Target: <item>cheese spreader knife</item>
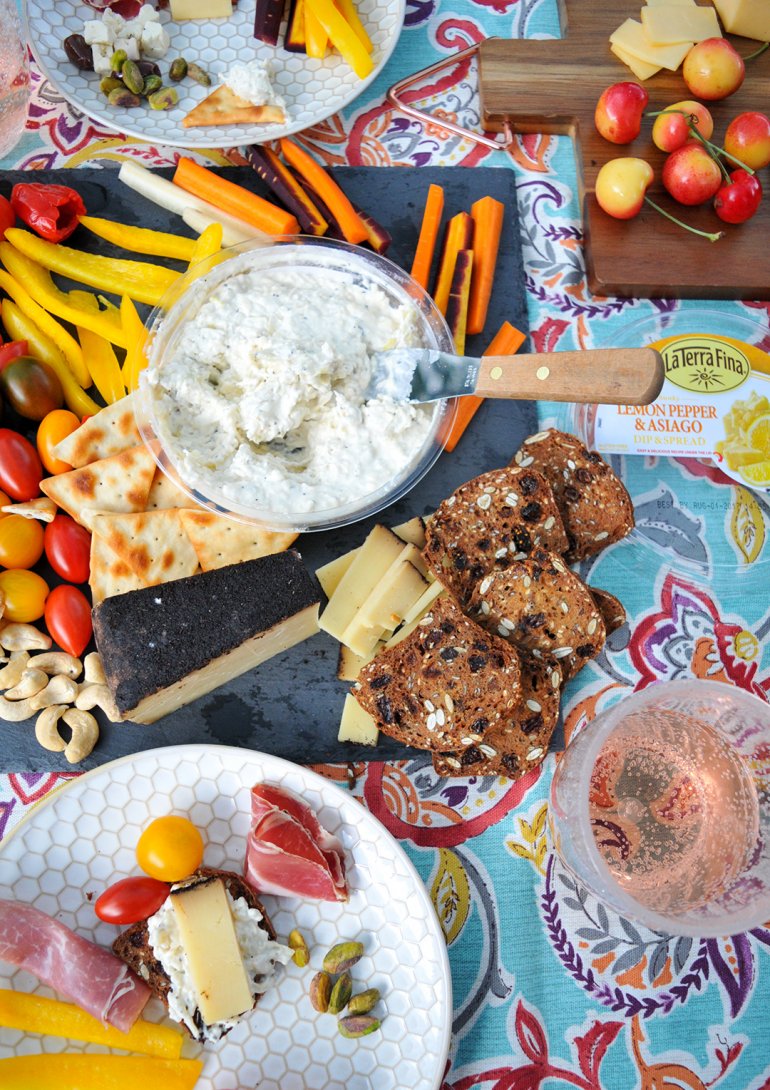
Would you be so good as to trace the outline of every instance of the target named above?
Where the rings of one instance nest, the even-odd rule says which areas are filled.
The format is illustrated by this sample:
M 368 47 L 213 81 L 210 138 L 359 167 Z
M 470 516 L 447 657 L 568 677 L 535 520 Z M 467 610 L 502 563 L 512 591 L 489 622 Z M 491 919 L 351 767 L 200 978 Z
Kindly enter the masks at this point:
M 596 349 L 474 358 L 454 355 L 431 349 L 401 348 L 375 353 L 373 373 L 367 391 L 367 397 L 385 396 L 398 400 L 420 403 L 467 395 L 499 398 L 609 404 L 650 404 L 660 392 L 665 376 L 663 359 L 658 352 L 650 348 Z

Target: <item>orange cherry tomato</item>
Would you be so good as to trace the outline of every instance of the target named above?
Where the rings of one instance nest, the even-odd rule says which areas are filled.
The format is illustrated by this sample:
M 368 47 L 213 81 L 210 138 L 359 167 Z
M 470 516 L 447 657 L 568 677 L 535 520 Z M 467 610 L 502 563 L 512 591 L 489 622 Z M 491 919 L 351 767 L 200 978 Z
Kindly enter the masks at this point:
M 190 875 L 200 866 L 203 856 L 203 841 L 197 829 L 187 818 L 171 815 L 154 820 L 142 833 L 137 844 L 136 854 L 139 866 L 148 875 L 161 881 L 172 882 L 178 881 Z
M 25 518 L 19 515 L 8 514 L 0 520 L 0 566 L 5 568 L 28 569 L 35 565 L 42 555 L 44 540 L 44 532 L 38 520 Z
M 10 498 L 5 491 L 0 491 L 0 519 L 7 517 L 8 513 L 1 510 L 2 507 L 10 505 L 16 502 Z
M 37 574 L 28 570 L 10 569 L 0 573 L 0 591 L 5 597 L 4 620 L 26 623 L 32 622 L 43 616 L 45 609 L 45 603 L 49 593 L 48 584 Z
M 53 449 L 60 441 L 73 432 L 80 426 L 80 421 L 75 414 L 65 409 L 55 409 L 47 414 L 40 423 L 37 434 L 37 449 L 43 465 L 48 472 L 53 475 L 70 471 L 73 467 L 53 455 Z

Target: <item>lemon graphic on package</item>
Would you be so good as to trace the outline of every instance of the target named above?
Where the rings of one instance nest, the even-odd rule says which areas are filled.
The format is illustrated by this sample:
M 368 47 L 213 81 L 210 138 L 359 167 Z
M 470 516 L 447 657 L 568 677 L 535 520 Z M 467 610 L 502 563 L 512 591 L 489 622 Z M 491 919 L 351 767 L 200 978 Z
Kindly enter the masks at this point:
M 750 465 L 741 466 L 740 470 L 741 476 L 749 483 L 759 486 L 770 486 L 770 458 Z
M 749 448 L 762 453 L 770 459 L 770 414 L 764 414 L 754 421 L 749 428 L 747 432 L 747 439 Z

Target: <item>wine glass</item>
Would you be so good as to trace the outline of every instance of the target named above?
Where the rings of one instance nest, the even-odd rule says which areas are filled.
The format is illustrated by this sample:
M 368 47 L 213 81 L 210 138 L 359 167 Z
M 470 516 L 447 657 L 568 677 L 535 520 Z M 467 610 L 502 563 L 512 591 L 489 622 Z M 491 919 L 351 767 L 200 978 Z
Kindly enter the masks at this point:
M 694 679 L 657 683 L 623 700 L 598 716 L 570 743 L 561 758 L 552 782 L 549 818 L 556 851 L 572 874 L 611 907 L 659 932 L 700 937 L 730 935 L 770 921 L 770 707 L 756 696 L 726 684 Z
M 27 49 L 23 40 L 15 0 L 0 0 L 0 159 L 12 150 L 24 131 L 30 94 L 30 86 Z

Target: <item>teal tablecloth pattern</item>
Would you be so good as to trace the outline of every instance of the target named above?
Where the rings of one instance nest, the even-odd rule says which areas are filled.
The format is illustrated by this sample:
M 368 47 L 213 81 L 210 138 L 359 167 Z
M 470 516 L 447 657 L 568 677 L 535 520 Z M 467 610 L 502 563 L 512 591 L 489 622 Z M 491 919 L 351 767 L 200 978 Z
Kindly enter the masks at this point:
M 766 1015 L 770 998 L 770 930 L 704 941 L 662 937 L 608 911 L 562 870 L 547 841 L 546 803 L 556 755 L 550 754 L 541 770 L 516 783 L 491 777 L 439 781 L 427 761 L 357 766 L 354 792 L 400 841 L 430 890 L 448 942 L 455 998 L 453 1044 L 442 1090 L 535 1090 L 547 1083 L 590 1090 L 631 1090 L 670 1087 L 769 1090 L 770 1040 Z M 765 497 L 730 482 L 716 467 L 690 460 L 629 459 L 618 465 L 634 492 L 639 527 L 632 541 L 609 550 L 582 571 L 592 582 L 620 594 L 630 622 L 612 637 L 604 654 L 569 685 L 564 702 L 567 736 L 623 693 L 672 677 L 697 676 L 745 687 L 767 701 L 770 682 L 769 506 Z M 404 30 L 395 54 L 377 81 L 347 110 L 301 135 L 301 142 L 329 164 L 497 166 L 515 171 L 523 239 L 532 347 L 541 351 L 609 343 L 630 321 L 649 316 L 665 327 L 698 305 L 666 300 L 622 300 L 591 297 L 586 286 L 574 162 L 566 139 L 534 135 L 518 139 L 509 152 L 490 152 L 450 136 L 440 123 L 447 118 L 478 125 L 478 103 L 471 63 L 442 73 L 423 95 L 435 118 L 424 126 L 392 111 L 383 94 L 393 81 L 487 36 L 554 37 L 559 32 L 552 0 L 458 0 L 450 6 L 431 0 L 407 0 Z M 178 152 L 125 140 L 82 117 L 35 71 L 35 90 L 28 129 L 22 142 L 0 166 L 104 168 L 127 155 L 149 165 L 172 165 Z M 0 777 L 0 837 L 65 777 L 20 771 Z M 764 325 L 764 348 L 770 349 L 770 301 L 711 305 L 726 316 L 748 315 Z M 238 160 L 237 148 L 196 154 L 203 161 Z M 568 422 L 563 412 L 544 404 L 541 419 Z M 344 783 L 348 770 L 331 765 L 322 771 Z M 500 463 L 512 454 L 501 438 Z M 462 441 L 473 442 L 473 425 Z

